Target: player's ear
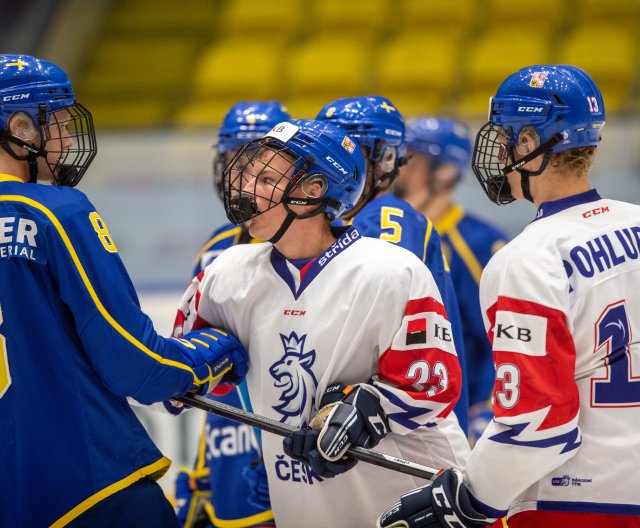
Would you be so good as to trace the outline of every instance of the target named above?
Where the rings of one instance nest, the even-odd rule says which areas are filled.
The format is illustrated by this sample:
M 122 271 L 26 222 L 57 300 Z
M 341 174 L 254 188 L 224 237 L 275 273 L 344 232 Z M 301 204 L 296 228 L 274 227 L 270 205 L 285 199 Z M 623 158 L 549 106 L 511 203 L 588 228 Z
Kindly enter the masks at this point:
M 326 177 L 322 175 L 314 175 L 302 183 L 301 188 L 305 195 L 310 198 L 317 198 L 322 197 L 325 193 L 328 187 Z
M 522 156 L 524 156 L 528 154 L 534 150 L 539 146 L 539 138 L 538 134 L 531 130 L 528 130 L 526 126 L 520 131 L 516 148 L 517 152 Z
M 23 112 L 16 112 L 9 118 L 9 130 L 12 135 L 24 141 L 32 141 L 37 133 L 37 130 L 30 116 Z

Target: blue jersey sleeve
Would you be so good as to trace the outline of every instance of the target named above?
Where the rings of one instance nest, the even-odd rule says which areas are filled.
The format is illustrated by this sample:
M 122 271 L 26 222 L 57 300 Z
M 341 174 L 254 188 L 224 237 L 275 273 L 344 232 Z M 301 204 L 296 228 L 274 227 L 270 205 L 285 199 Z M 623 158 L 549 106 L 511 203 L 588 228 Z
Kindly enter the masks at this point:
M 60 297 L 71 312 L 82 347 L 90 359 L 92 366 L 104 384 L 117 395 L 130 396 L 144 404 L 167 399 L 196 388 L 204 382 L 206 367 L 195 345 L 161 337 L 156 333 L 150 320 L 141 310 L 133 286 L 123 265 L 105 222 L 82 193 L 68 188 L 68 196 L 58 195 L 60 202 L 53 210 L 40 203 L 36 207 L 49 225 L 45 232 L 49 268 L 58 286 Z

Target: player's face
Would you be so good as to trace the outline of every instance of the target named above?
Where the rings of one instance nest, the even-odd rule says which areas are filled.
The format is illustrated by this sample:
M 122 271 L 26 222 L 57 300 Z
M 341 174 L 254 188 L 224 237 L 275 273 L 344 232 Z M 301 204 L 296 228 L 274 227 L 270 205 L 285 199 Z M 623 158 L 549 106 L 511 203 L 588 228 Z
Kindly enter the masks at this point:
M 522 190 L 520 173 L 516 170 L 513 170 L 506 175 L 510 188 L 512 196 L 517 200 L 525 198 L 524 197 Z M 498 154 L 498 161 L 505 166 L 510 162 L 509 156 L 508 137 L 504 130 L 500 129 L 498 133 L 497 140 L 502 146 Z M 514 156 L 518 156 L 516 152 Z
M 250 233 L 254 238 L 267 240 L 274 236 L 286 218 L 287 212 L 281 203 L 285 189 L 291 177 L 294 166 L 291 156 L 281 151 L 266 149 L 251 160 L 244 168 L 243 173 L 244 185 L 242 191 L 249 195 L 253 195 L 258 215 L 246 222 Z
M 68 110 L 64 109 L 53 113 L 50 117 L 48 125 L 44 128 L 46 136 L 46 141 L 45 148 L 47 152 L 46 158 L 38 158 L 38 176 L 40 180 L 50 181 L 53 178 L 52 167 L 58 167 L 60 163 L 65 157 L 69 149 L 73 147 L 73 141 L 69 134 L 68 127 L 71 120 L 71 116 Z

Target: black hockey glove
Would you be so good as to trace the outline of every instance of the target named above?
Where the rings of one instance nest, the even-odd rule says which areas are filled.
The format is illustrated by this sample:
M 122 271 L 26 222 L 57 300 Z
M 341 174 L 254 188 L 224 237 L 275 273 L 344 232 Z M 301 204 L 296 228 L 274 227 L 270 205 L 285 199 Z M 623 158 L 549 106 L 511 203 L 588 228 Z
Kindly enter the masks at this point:
M 374 393 L 367 390 L 366 385 L 346 386 L 340 382 L 328 387 L 321 401 L 320 410 L 309 425 L 313 428 L 319 430 L 318 449 L 322 456 L 328 460 L 333 461 L 338 460 L 344 456 L 351 445 L 369 448 L 375 447 L 386 435 L 389 429 L 387 420 L 378 398 Z
M 395 527 L 412 528 L 480 528 L 491 524 L 496 521 L 476 511 L 471 504 L 469 494 L 462 480 L 462 475 L 458 470 L 448 469 L 436 477 L 431 484 L 413 490 L 401 496 L 400 501 L 390 508 L 378 518 L 377 528 L 391 528 Z
M 317 448 L 317 442 L 319 434 L 318 430 L 307 428 L 303 428 L 284 438 L 283 443 L 284 452 L 290 457 L 304 462 L 312 468 L 315 473 L 324 478 L 332 478 L 339 474 L 343 473 L 356 466 L 357 460 L 350 457 L 344 457 L 343 459 L 335 461 L 329 461 L 322 457 Z

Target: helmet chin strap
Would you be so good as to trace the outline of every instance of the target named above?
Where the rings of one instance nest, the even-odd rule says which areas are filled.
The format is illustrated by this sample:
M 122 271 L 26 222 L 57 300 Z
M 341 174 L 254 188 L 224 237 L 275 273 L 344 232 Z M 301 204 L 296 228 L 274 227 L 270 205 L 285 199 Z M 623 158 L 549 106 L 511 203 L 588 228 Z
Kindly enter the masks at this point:
M 268 241 L 275 245 L 279 241 L 291 225 L 295 219 L 306 219 L 317 215 L 323 212 L 322 205 L 328 201 L 324 198 L 292 198 L 288 195 L 282 202 L 287 212 L 287 216 L 277 231 Z M 314 205 L 317 204 L 317 208 L 302 214 L 296 213 L 288 205 Z
M 0 144 L 6 152 L 10 154 L 15 159 L 21 161 L 27 161 L 29 169 L 29 183 L 37 183 L 38 169 L 37 162 L 37 158 L 41 156 L 44 157 L 47 155 L 47 151 L 42 147 L 35 147 L 35 145 L 30 145 L 9 133 L 8 131 L 4 130 L 0 132 Z M 9 146 L 8 142 L 10 142 L 26 150 L 28 155 L 22 156 L 15 153 Z
M 516 162 L 504 167 L 503 172 L 505 176 L 516 169 L 520 173 L 521 179 L 521 186 L 524 197 L 533 204 L 534 200 L 530 190 L 530 177 L 540 175 L 546 168 L 549 162 L 553 148 L 565 138 L 561 133 L 555 133 L 549 140 L 532 151 Z M 538 170 L 534 171 L 526 170 L 522 168 L 525 164 L 539 156 L 543 153 L 543 160 Z M 515 160 L 513 153 L 513 146 L 510 149 L 510 157 Z

